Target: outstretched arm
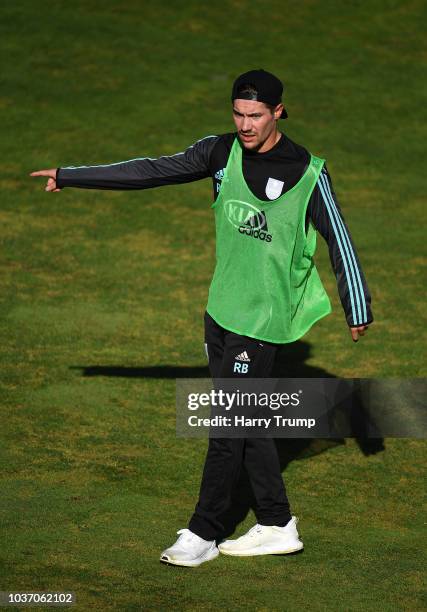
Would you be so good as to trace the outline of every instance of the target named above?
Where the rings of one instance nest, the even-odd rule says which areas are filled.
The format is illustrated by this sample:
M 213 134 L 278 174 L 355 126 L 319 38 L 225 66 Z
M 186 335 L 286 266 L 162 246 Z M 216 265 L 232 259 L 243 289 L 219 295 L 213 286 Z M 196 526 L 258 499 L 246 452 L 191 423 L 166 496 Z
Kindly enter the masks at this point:
M 327 170 L 323 168 L 311 197 L 308 209 L 309 216 L 316 228 L 328 244 L 330 259 L 337 281 L 338 290 L 352 338 L 355 342 L 365 334 L 369 324 L 373 322 L 371 307 L 371 296 L 360 263 L 358 256 L 332 187 L 332 182 Z
M 164 156 L 157 158 L 138 158 L 116 163 L 91 166 L 72 166 L 34 172 L 29 176 L 49 176 L 45 191 L 59 191 L 65 187 L 73 187 L 91 189 L 126 190 L 144 189 L 166 185 L 190 182 L 209 177 L 209 160 L 210 154 L 217 140 L 217 136 L 209 136 L 198 141 L 184 151 L 170 156 Z

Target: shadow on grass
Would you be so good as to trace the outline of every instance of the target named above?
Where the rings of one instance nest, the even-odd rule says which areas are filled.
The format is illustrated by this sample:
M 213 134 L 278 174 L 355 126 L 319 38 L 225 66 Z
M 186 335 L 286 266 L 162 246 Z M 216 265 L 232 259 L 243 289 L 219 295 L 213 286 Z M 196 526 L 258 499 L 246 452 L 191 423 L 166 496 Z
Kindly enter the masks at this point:
M 307 365 L 306 361 L 310 356 L 310 344 L 300 341 L 281 347 L 276 358 L 272 377 L 307 378 L 336 378 L 333 374 L 321 368 Z M 302 460 L 319 454 L 337 446 L 345 444 L 345 438 L 329 439 L 282 438 L 275 440 L 280 462 L 281 471 L 284 472 L 289 464 L 295 460 Z M 232 501 L 229 510 L 222 515 L 221 519 L 224 529 L 220 539 L 224 539 L 233 534 L 239 524 L 244 521 L 250 509 L 255 509 L 256 503 L 246 470 L 243 466 L 238 482 L 233 490 Z M 368 438 L 367 433 L 370 419 L 368 410 L 364 410 L 363 403 L 359 397 L 354 404 L 357 414 L 351 414 L 352 428 L 352 433 L 363 455 L 368 456 L 385 450 L 383 438 Z
M 71 366 L 70 369 L 82 371 L 83 376 L 90 377 L 100 376 L 115 377 L 138 378 L 172 379 L 187 378 L 209 378 L 210 374 L 207 366 L 178 366 L 164 365 L 140 367 L 110 366 L 101 366 L 95 365 L 93 366 Z
M 207 366 L 177 366 L 165 365 L 140 367 L 106 366 L 93 365 L 95 366 L 72 366 L 72 369 L 81 370 L 84 377 L 99 376 L 168 379 L 191 378 L 209 378 L 210 374 Z M 310 356 L 311 347 L 307 342 L 299 341 L 279 348 L 271 378 L 336 378 L 333 374 L 322 368 L 310 366 L 306 362 Z M 345 438 L 328 439 L 304 438 L 275 439 L 280 462 L 281 472 L 285 471 L 288 465 L 295 460 L 302 460 L 319 454 L 337 446 L 345 444 Z M 228 511 L 220 518 L 225 528 L 220 538 L 227 538 L 234 532 L 238 524 L 244 521 L 250 509 L 254 509 L 256 505 L 247 473 L 243 466 L 238 481 L 233 489 L 232 502 Z M 385 450 L 383 438 L 370 438 L 367 434 L 369 422 L 369 411 L 365 409 L 360 397 L 354 404 L 355 411 L 349 415 L 352 426 L 352 434 L 365 457 Z
M 233 490 L 230 508 L 221 516 L 220 520 L 224 527 L 218 541 L 228 538 L 234 533 L 238 525 L 245 520 L 250 510 L 255 511 L 256 502 L 246 469 L 242 466 L 239 478 Z M 278 451 L 281 471 L 283 473 L 292 461 L 305 459 L 319 454 L 337 446 L 345 444 L 345 439 L 297 439 L 288 438 L 274 440 Z M 385 450 L 382 437 L 377 439 L 356 439 L 360 449 L 365 456 Z

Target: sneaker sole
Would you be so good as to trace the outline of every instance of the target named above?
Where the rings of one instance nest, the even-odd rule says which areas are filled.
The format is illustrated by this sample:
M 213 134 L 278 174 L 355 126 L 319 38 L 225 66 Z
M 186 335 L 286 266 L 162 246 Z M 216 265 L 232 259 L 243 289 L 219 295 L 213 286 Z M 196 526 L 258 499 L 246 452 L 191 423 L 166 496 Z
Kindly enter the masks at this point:
M 225 550 L 220 547 L 219 548 L 220 553 L 225 555 L 232 556 L 243 556 L 241 557 L 250 556 L 273 555 L 289 554 L 303 550 L 304 546 L 302 542 L 300 545 L 291 549 L 281 550 L 272 550 L 265 547 L 259 547 L 252 549 L 244 551 L 229 551 Z
M 196 567 L 200 565 L 205 562 L 215 559 L 219 556 L 219 551 L 217 547 L 215 549 L 206 553 L 200 557 L 194 560 L 190 561 L 184 561 L 178 560 L 171 558 L 166 555 L 162 555 L 160 558 L 160 562 L 169 565 L 173 565 L 187 567 Z

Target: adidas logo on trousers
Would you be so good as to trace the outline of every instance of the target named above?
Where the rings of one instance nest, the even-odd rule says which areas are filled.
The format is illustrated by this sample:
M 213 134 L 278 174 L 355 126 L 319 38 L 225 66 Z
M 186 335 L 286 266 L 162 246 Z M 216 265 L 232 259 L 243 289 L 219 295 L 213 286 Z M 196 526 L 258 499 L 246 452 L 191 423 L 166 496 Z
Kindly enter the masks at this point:
M 246 374 L 248 371 L 248 367 L 249 369 L 248 363 L 245 363 L 251 361 L 248 355 L 246 350 L 241 353 L 235 357 L 235 361 L 233 369 L 234 374 L 235 373 L 241 373 Z

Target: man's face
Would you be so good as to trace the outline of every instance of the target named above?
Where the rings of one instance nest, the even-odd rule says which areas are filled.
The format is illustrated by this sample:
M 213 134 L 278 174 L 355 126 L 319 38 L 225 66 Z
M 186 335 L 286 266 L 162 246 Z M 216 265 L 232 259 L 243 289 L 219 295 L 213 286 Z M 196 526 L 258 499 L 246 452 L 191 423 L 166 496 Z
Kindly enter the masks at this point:
M 257 151 L 262 148 L 263 144 L 270 139 L 274 138 L 276 133 L 276 122 L 282 111 L 283 107 L 280 103 L 273 112 L 262 102 L 250 100 L 238 99 L 233 100 L 233 116 L 239 137 L 244 147 L 248 149 Z

